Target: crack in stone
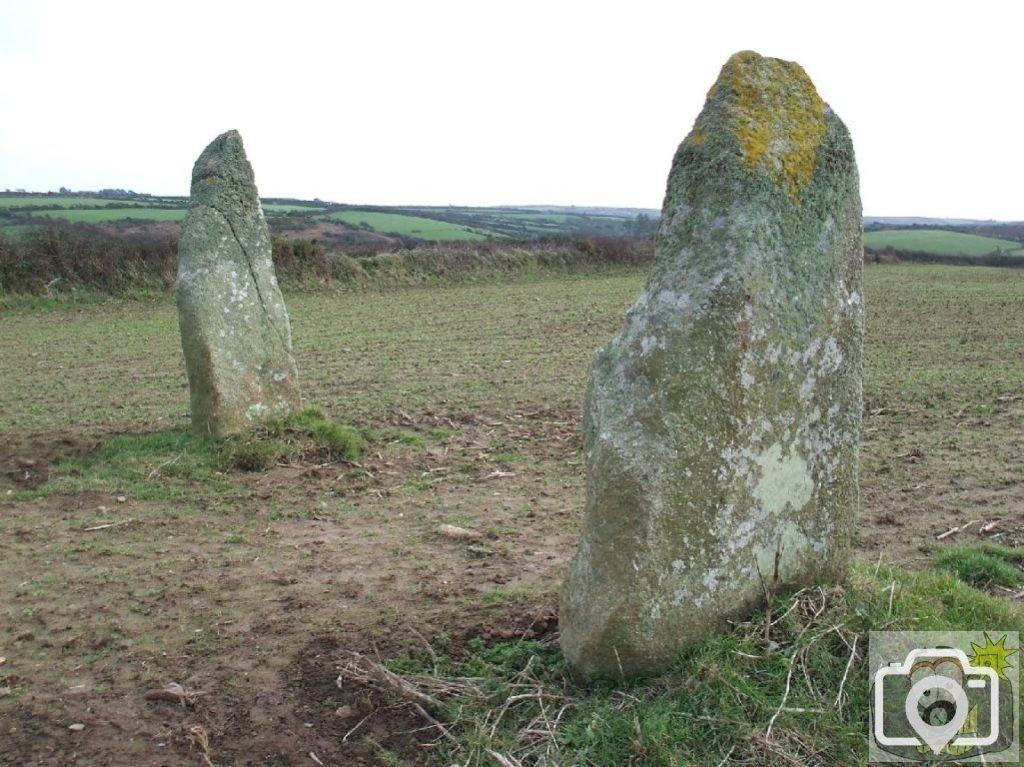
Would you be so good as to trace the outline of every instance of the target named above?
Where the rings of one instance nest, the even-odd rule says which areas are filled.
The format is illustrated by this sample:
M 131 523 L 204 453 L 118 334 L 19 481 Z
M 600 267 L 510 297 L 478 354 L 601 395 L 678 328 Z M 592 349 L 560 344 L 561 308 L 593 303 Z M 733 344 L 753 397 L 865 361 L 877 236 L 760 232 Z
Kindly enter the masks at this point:
M 267 305 L 261 291 L 255 270 L 252 262 L 252 258 L 238 236 L 228 216 L 218 209 L 211 206 L 211 209 L 215 211 L 224 221 L 227 225 L 232 235 L 242 252 L 253 284 L 264 314 L 268 319 L 278 336 L 285 351 L 290 354 L 289 345 L 283 333 L 267 309 Z

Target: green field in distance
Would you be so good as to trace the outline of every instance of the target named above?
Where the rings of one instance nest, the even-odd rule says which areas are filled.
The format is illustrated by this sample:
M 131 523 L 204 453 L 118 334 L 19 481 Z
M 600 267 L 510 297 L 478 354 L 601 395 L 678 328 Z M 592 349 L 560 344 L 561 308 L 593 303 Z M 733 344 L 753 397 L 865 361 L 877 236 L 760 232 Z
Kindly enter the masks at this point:
M 71 222 L 94 223 L 127 219 L 132 219 L 154 221 L 179 221 L 183 219 L 188 211 L 184 208 L 149 208 L 139 206 L 127 208 L 74 209 L 55 211 L 36 211 L 33 215 L 64 219 Z
M 164 204 L 178 204 L 185 205 L 187 201 L 166 201 L 159 199 L 154 199 L 150 201 L 84 197 L 29 195 L 19 196 L 0 196 L 0 209 L 13 208 L 33 208 L 50 207 L 64 208 L 129 207 L 147 207 L 155 203 Z
M 379 233 L 402 235 L 427 240 L 478 240 L 485 239 L 485 235 L 466 226 L 425 218 L 398 214 L 351 210 L 333 212 L 322 217 L 323 219 L 341 221 L 347 224 L 357 226 L 364 224 Z
M 286 213 L 293 212 L 316 213 L 322 212 L 325 208 L 322 206 L 310 206 L 290 204 L 270 203 L 263 203 L 262 206 L 265 212 L 281 212 Z
M 928 253 L 946 256 L 979 256 L 991 254 L 999 250 L 1006 252 L 1022 251 L 1021 243 L 1010 240 L 941 230 L 924 230 L 885 230 L 864 232 L 864 245 L 871 249 L 880 250 L 888 247 L 902 251 Z

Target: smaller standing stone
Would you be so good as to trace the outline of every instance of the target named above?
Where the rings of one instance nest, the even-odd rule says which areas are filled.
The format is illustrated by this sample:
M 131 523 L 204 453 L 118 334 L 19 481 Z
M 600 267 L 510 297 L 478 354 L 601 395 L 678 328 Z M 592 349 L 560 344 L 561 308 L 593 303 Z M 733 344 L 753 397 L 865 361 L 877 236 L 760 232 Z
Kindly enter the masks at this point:
M 237 130 L 219 135 L 202 153 L 193 167 L 190 208 L 181 231 L 176 293 L 182 342 L 190 388 L 192 425 L 195 432 L 219 437 L 242 431 L 254 423 L 271 416 L 288 413 L 300 405 L 288 316 L 273 268 L 270 236 L 256 189 L 253 172 Z

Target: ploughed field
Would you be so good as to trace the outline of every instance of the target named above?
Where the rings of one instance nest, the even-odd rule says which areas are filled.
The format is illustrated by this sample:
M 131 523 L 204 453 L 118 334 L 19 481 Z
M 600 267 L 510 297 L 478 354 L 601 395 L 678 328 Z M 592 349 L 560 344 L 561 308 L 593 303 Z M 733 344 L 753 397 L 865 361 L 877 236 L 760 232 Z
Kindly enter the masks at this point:
M 332 419 L 364 430 L 368 447 L 356 463 L 296 458 L 257 472 L 203 468 L 187 450 L 187 388 L 173 303 L 118 302 L 63 310 L 6 312 L 0 316 L 0 612 L 0 764 L 202 764 L 207 753 L 215 764 L 317 764 L 378 764 L 378 746 L 414 756 L 421 719 L 375 716 L 358 694 L 335 687 L 339 659 L 349 650 L 392 656 L 442 636 L 450 642 L 553 635 L 557 589 L 575 544 L 585 494 L 580 429 L 582 395 L 594 350 L 614 333 L 645 279 L 639 271 L 568 276 L 537 275 L 509 283 L 287 296 L 304 396 Z M 1022 545 L 1024 529 L 1024 271 L 970 267 L 873 265 L 866 269 L 867 328 L 859 558 L 927 569 L 943 545 L 985 540 Z M 145 696 L 173 682 L 202 695 L 191 705 Z M 437 530 L 444 523 L 479 532 L 472 541 L 448 537 Z M 965 532 L 936 536 L 970 522 Z

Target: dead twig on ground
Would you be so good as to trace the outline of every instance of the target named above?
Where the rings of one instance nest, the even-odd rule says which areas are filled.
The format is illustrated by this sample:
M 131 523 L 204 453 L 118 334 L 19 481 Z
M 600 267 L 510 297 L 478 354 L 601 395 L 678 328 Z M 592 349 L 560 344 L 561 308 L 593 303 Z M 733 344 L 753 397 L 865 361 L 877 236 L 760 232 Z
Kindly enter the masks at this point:
M 342 737 L 342 743 L 347 742 L 348 738 L 352 735 L 371 717 L 376 713 L 378 709 L 375 709 L 365 716 Z
M 845 686 L 851 669 L 857 657 L 857 644 L 859 636 L 855 634 L 849 658 L 845 668 L 844 672 L 834 704 L 841 714 L 842 708 L 842 698 Z
M 412 701 L 411 706 L 415 710 L 425 719 L 438 729 L 442 736 L 453 743 L 457 744 L 458 742 L 450 732 L 448 728 L 429 713 L 418 703 Z
M 189 728 L 187 732 L 187 738 L 189 742 L 194 748 L 198 748 L 206 767 L 215 767 L 210 754 L 209 734 L 204 727 L 196 725 Z
M 758 562 L 755 559 L 755 564 L 762 587 L 766 604 L 766 612 L 763 633 L 763 637 L 766 644 L 771 645 L 770 631 L 773 625 L 772 616 L 772 603 L 780 585 L 780 574 L 779 570 L 782 548 L 781 538 L 777 545 L 774 558 L 772 581 L 770 585 L 766 584 Z M 792 603 L 795 607 L 797 599 Z
M 130 518 L 116 522 L 98 525 L 82 529 L 83 532 L 92 532 L 126 525 L 135 521 L 134 519 Z
M 517 475 L 513 472 L 511 472 L 496 470 L 481 478 L 484 481 L 495 479 L 515 477 Z
M 200 697 L 205 696 L 207 692 L 188 690 L 181 685 L 176 683 L 170 683 L 164 688 L 147 691 L 144 695 L 144 699 L 152 701 L 163 701 L 179 703 L 182 707 L 189 706 L 194 706 Z
M 785 709 L 792 687 L 792 680 L 799 658 L 806 654 L 807 647 L 801 647 L 801 641 L 820 616 L 825 612 L 828 604 L 827 594 L 821 591 L 821 605 L 811 602 L 811 612 L 806 623 L 793 641 L 793 649 L 790 655 L 785 687 L 779 706 L 772 716 L 763 734 L 764 740 L 769 743 L 774 725 L 777 719 Z M 823 635 L 832 631 L 836 627 L 830 627 Z M 793 602 L 801 601 L 799 595 Z
M 342 667 L 341 672 L 336 681 L 338 687 L 342 688 L 344 681 L 352 681 L 365 686 L 370 686 L 383 691 L 391 693 L 409 702 L 420 704 L 437 710 L 441 704 L 436 698 L 421 691 L 410 681 L 393 673 L 380 663 L 355 653 L 351 660 Z
M 503 755 L 490 749 L 485 749 L 487 754 L 493 758 L 502 767 L 522 767 L 522 763 L 512 757 Z
M 436 676 L 438 672 L 438 659 L 436 654 L 428 640 L 413 626 L 407 626 L 408 631 L 416 636 L 421 641 L 430 657 L 431 657 L 434 675 Z
M 482 697 L 483 693 L 474 679 L 443 679 L 427 674 L 417 674 L 401 677 L 371 658 L 354 651 L 342 667 L 336 683 L 342 689 L 347 681 L 388 692 L 410 702 L 423 706 L 437 712 L 441 707 L 440 697 L 455 695 L 468 695 L 474 697 Z
M 956 527 L 953 527 L 942 533 L 936 536 L 936 540 L 942 540 L 951 536 L 965 531 L 974 525 L 979 523 L 982 520 L 975 519 Z
M 735 743 L 728 751 L 724 756 L 720 762 L 718 763 L 717 767 L 724 767 L 733 754 L 737 747 Z
M 348 661 L 342 665 L 336 684 L 341 689 L 347 683 L 354 683 L 373 688 L 401 699 L 440 732 L 441 736 L 456 742 L 448 727 L 429 712 L 442 712 L 443 706 L 440 698 L 447 696 L 461 696 L 484 697 L 475 680 L 466 678 L 460 679 L 443 679 L 436 676 L 419 674 L 402 677 L 389 670 L 382 664 L 358 653 L 352 653 Z M 345 735 L 346 739 L 364 722 L 365 718 Z
M 997 588 L 1008 595 L 1008 598 L 1015 599 L 1020 599 L 1024 598 L 1024 590 L 1016 591 L 1012 589 L 1002 586 L 998 586 Z
M 440 524 L 437 529 L 438 533 L 448 538 L 455 540 L 478 541 L 483 538 L 483 534 L 477 531 L 449 524 Z
M 181 459 L 185 453 L 183 452 L 160 464 L 150 472 L 147 478 L 151 480 L 158 478 L 161 474 L 161 470 L 166 467 L 172 465 Z

